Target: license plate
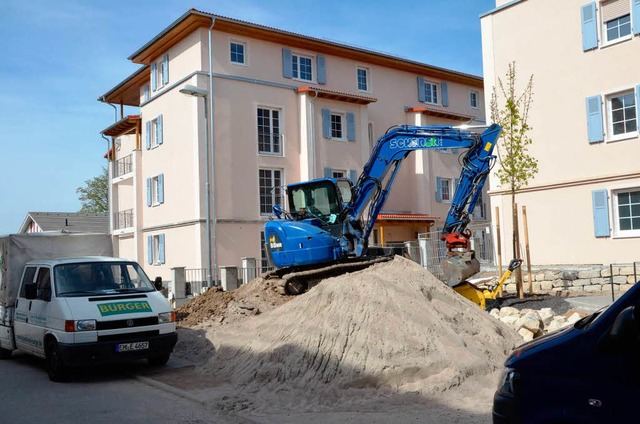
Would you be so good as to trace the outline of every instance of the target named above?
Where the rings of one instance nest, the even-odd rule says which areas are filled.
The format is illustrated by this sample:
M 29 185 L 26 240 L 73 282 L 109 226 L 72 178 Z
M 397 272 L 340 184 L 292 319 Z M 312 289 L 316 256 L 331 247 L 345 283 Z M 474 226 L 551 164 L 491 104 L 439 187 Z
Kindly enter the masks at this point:
M 135 351 L 140 350 L 144 350 L 149 348 L 149 343 L 148 341 L 145 341 L 141 342 L 125 343 L 117 344 L 116 347 L 116 351 L 119 352 Z

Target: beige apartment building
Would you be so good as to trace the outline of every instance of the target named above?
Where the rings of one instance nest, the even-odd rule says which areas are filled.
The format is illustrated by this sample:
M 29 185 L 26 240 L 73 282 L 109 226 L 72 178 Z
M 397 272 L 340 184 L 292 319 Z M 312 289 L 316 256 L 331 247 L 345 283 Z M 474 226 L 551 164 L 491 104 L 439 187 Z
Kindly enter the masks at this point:
M 517 203 L 527 209 L 532 264 L 596 264 L 627 263 L 639 259 L 640 215 L 640 142 L 638 129 L 640 94 L 640 0 L 521 0 L 513 1 L 497 0 L 495 9 L 481 16 L 484 71 L 487 107 L 498 78 L 504 78 L 509 62 L 516 62 L 520 93 L 530 75 L 534 74 L 534 99 L 530 113 L 531 135 L 534 141 L 529 152 L 539 160 L 539 173 L 529 185 L 517 194 Z M 490 194 L 494 221 L 496 205 L 502 227 L 502 246 L 511 246 L 510 197 L 492 177 Z
M 116 254 L 141 261 L 150 275 L 171 279 L 171 268 L 203 269 L 211 257 L 214 266 L 241 266 L 242 258 L 256 258 L 258 265 L 265 265 L 261 232 L 265 221 L 272 218 L 273 204 L 287 205 L 283 185 L 323 177 L 345 177 L 356 180 L 377 138 L 394 124 L 437 125 L 484 124 L 485 116 L 482 78 L 376 52 L 207 13 L 191 9 L 128 57 L 141 67 L 98 99 L 115 107 L 118 120 L 101 132 L 113 142 L 109 153 L 111 226 Z M 416 240 L 418 234 L 435 230 L 446 216 L 460 169 L 457 151 L 415 151 L 405 162 L 384 211 L 378 218 L 371 243 L 378 244 Z M 488 223 L 487 195 L 475 215 L 476 221 Z

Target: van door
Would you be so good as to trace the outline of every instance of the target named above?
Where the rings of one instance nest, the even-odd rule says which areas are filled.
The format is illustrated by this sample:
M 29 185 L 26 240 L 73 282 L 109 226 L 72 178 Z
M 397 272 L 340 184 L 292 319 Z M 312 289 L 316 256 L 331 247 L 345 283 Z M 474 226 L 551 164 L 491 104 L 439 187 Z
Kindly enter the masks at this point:
M 16 347 L 27 352 L 34 352 L 35 349 L 34 342 L 30 339 L 29 316 L 31 312 L 32 300 L 27 299 L 25 291 L 27 284 L 33 284 L 35 281 L 37 266 L 29 266 L 24 269 L 19 293 L 15 305 L 14 326 Z
M 46 266 L 40 266 L 37 271 L 36 281 L 37 297 L 32 301 L 31 312 L 29 323 L 31 336 L 35 342 L 35 353 L 44 356 L 44 337 L 48 327 L 48 321 L 51 317 L 49 312 L 51 305 L 51 269 Z

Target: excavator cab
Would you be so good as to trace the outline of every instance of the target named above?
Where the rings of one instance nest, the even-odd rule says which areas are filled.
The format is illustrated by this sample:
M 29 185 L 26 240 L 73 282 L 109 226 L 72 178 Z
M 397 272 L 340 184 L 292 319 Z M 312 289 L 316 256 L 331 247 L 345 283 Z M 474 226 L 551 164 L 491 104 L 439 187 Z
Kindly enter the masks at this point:
M 352 186 L 350 181 L 346 179 L 332 179 L 319 179 L 308 182 L 289 185 L 287 188 L 288 199 L 290 207 L 290 213 L 293 219 L 297 221 L 306 220 L 312 220 L 315 225 L 327 231 L 337 238 L 342 234 L 342 225 L 341 218 L 344 206 L 351 198 Z

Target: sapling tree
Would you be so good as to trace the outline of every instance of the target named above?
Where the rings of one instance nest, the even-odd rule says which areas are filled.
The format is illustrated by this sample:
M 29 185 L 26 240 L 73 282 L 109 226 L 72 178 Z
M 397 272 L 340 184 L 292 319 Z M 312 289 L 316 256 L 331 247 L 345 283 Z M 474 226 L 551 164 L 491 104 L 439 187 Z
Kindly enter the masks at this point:
M 529 134 L 531 128 L 528 122 L 530 108 L 533 100 L 533 75 L 530 76 L 527 84 L 521 93 L 517 93 L 517 78 L 516 61 L 509 63 L 504 81 L 498 77 L 498 87 L 493 89 L 490 106 L 492 122 L 499 124 L 503 128 L 497 145 L 498 155 L 498 169 L 495 173 L 502 187 L 506 188 L 511 195 L 513 239 L 512 240 L 514 257 L 520 258 L 517 204 L 516 199 L 517 192 L 528 184 L 530 180 L 534 178 L 538 171 L 538 161 L 528 153 L 528 148 L 533 142 Z M 523 298 L 523 289 L 521 268 L 517 268 L 515 275 L 518 296 Z
M 100 175 L 91 179 L 85 181 L 85 185 L 81 187 L 77 188 L 76 192 L 79 196 L 82 206 L 79 212 L 86 213 L 108 213 L 108 171 L 104 166 Z

